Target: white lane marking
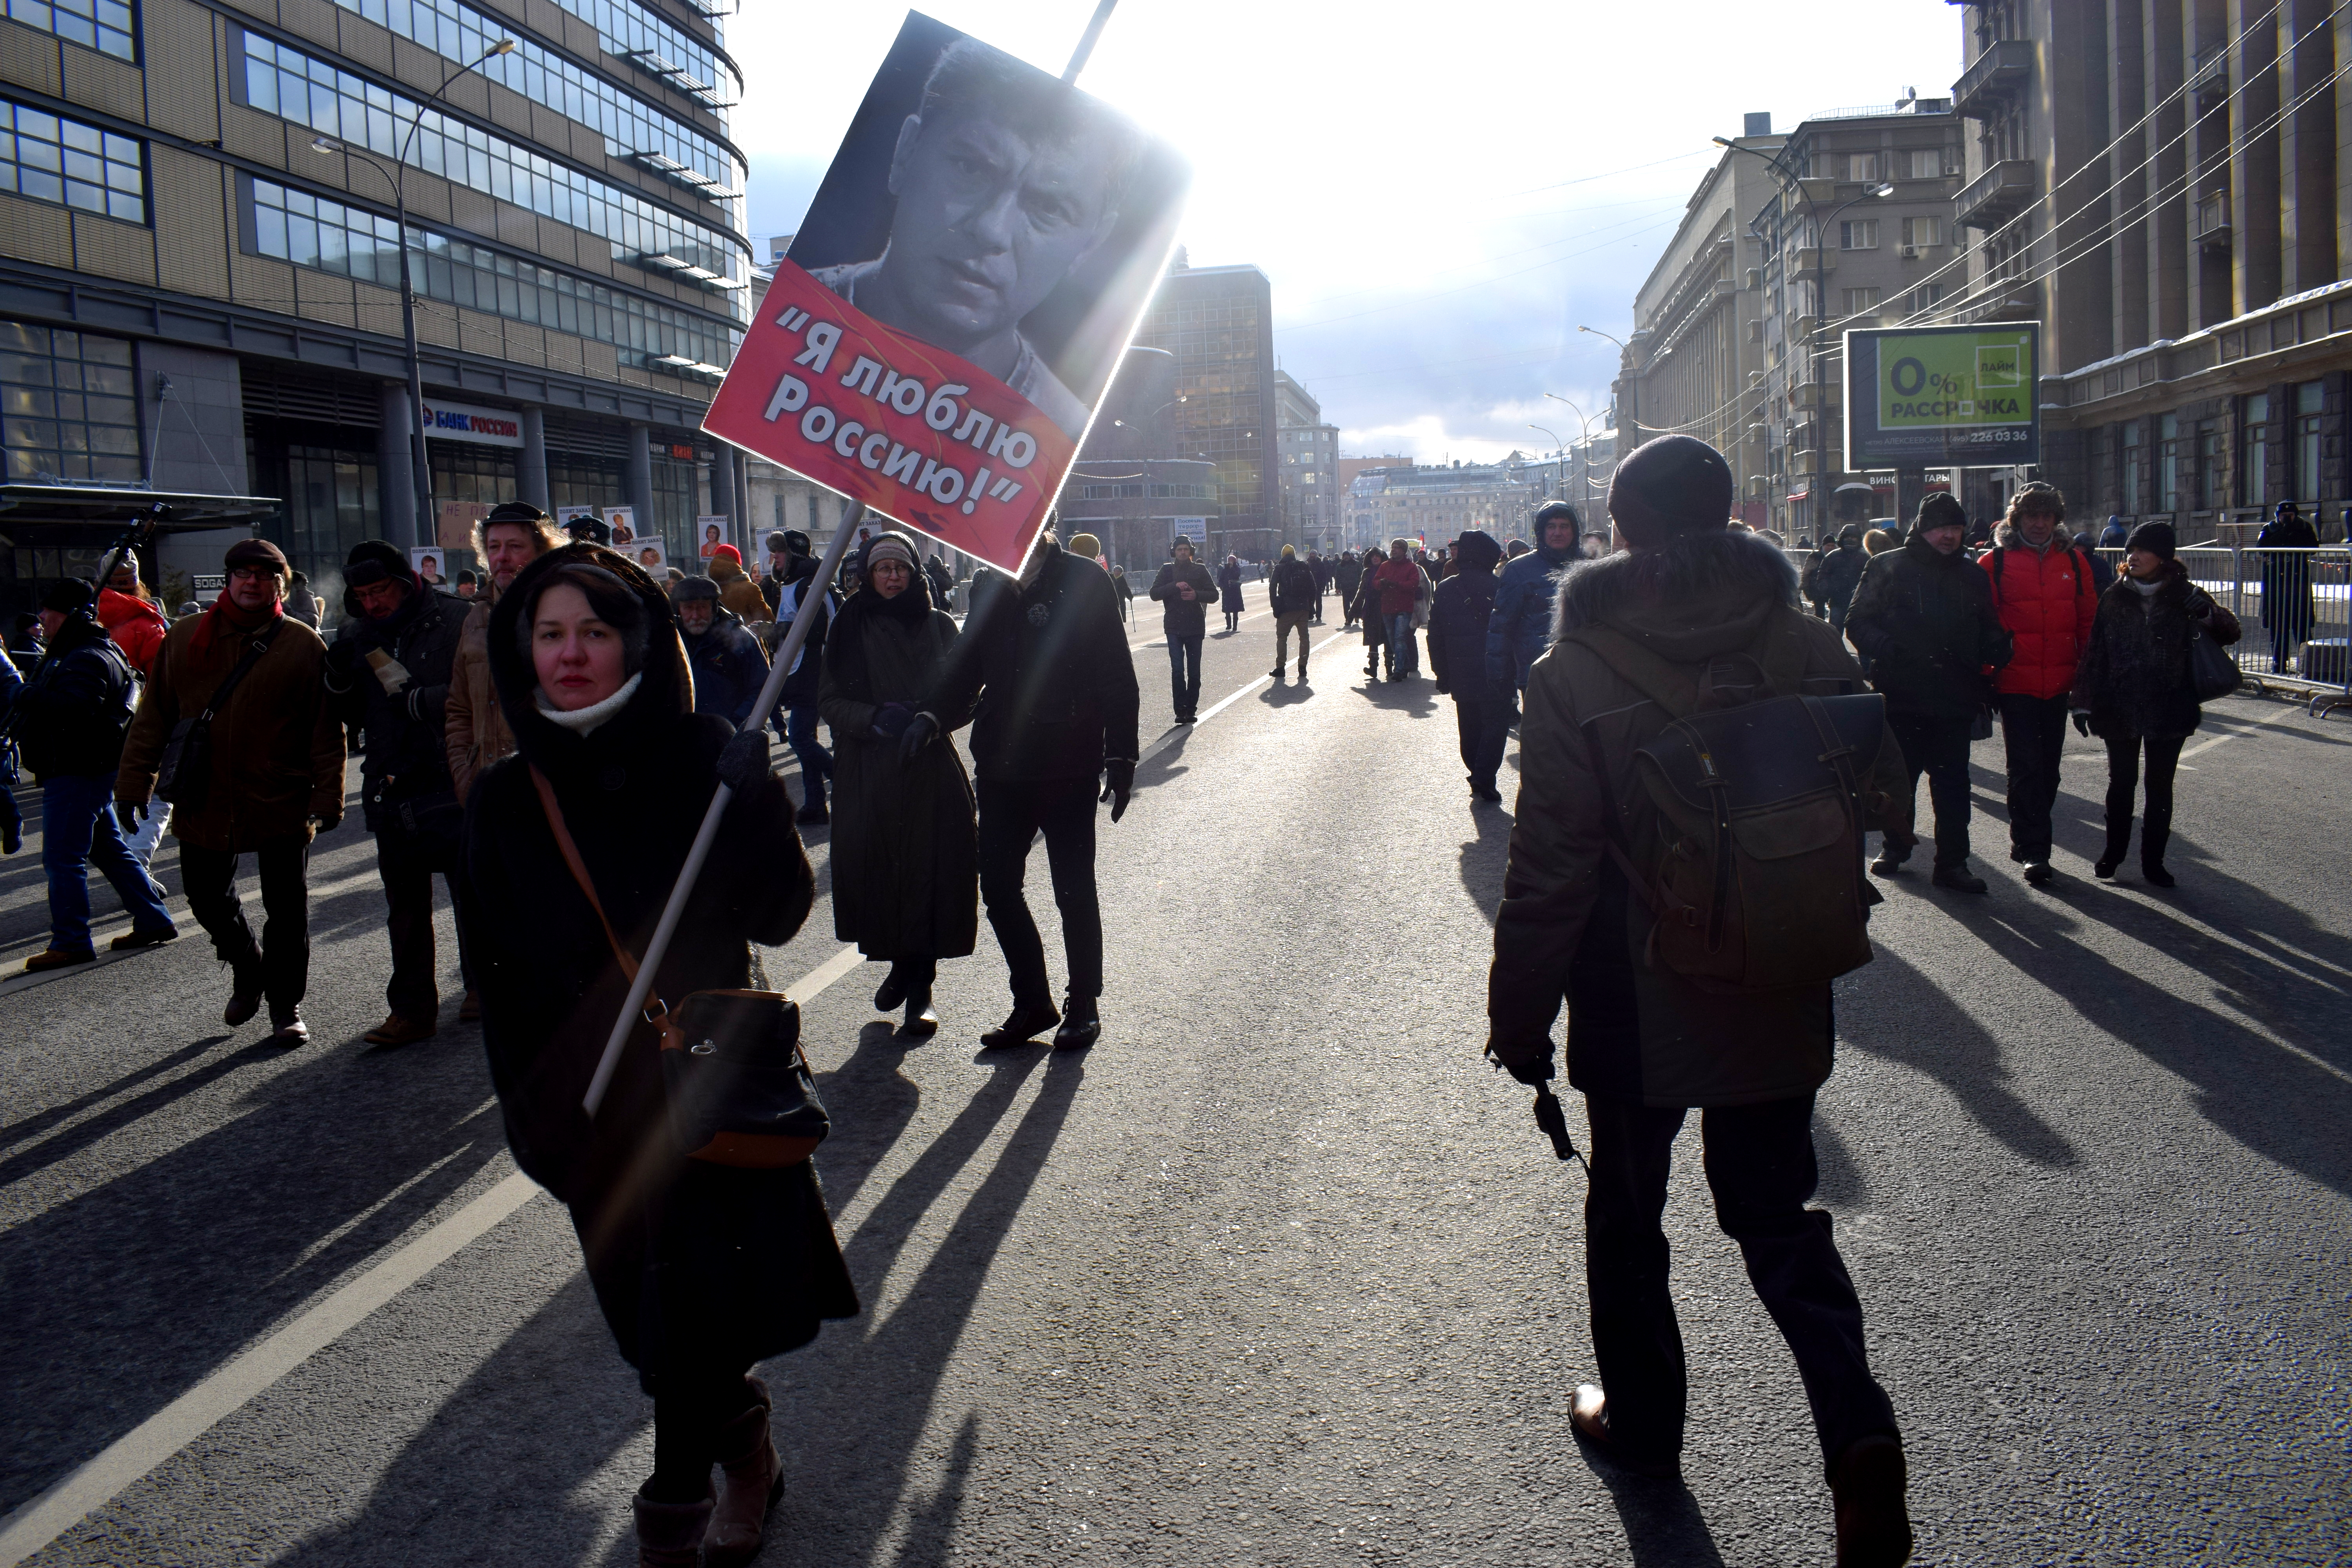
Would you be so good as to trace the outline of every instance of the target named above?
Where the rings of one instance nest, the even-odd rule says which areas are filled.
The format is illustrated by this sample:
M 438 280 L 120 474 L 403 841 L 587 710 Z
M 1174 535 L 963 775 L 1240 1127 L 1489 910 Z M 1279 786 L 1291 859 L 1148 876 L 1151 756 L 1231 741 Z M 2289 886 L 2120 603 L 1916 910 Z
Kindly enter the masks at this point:
M 2244 721 L 2248 729 L 2224 733 L 2193 746 L 2182 752 L 2179 760 L 2184 762 L 2226 742 L 2252 733 L 2255 728 L 2280 723 L 2291 715 L 2284 711 L 2276 714 L 2262 716 Z
M 468 1245 L 510 1217 L 541 1190 L 519 1170 L 310 1307 L 305 1307 L 98 1455 L 0 1521 L 0 1568 L 13 1568 L 54 1542 L 62 1533 L 158 1468 Z M 846 945 L 789 989 L 796 1000 L 808 1001 L 864 961 L 855 947 Z

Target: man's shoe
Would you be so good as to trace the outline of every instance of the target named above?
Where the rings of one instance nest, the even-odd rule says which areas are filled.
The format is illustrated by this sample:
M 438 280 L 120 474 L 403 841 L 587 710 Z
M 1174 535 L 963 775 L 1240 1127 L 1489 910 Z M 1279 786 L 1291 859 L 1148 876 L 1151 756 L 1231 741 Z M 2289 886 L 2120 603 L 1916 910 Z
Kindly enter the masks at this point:
M 2119 858 L 2104 857 L 2094 864 L 2094 876 L 2099 880 L 2111 880 L 2119 864 Z
M 2142 868 L 2142 877 L 2148 884 L 2160 889 L 2171 889 L 2177 885 L 2177 879 L 2170 874 L 2160 862 L 2144 862 Z
M 258 1014 L 263 998 L 263 984 L 257 978 L 248 986 L 240 982 L 233 982 L 232 995 L 223 1012 L 223 1023 L 228 1026 L 236 1028 Z
M 153 931 L 144 931 L 134 929 L 131 931 L 116 937 L 110 943 L 110 950 L 117 952 L 139 950 L 160 945 L 177 940 L 180 933 L 174 925 Z
M 94 950 L 60 950 L 52 948 L 32 955 L 26 960 L 24 967 L 26 973 L 41 973 L 94 962 L 96 955 Z
M 457 1016 L 457 1021 L 463 1023 L 478 1023 L 481 1016 L 481 1003 L 478 990 L 469 985 L 465 992 Z
M 1285 679 L 1286 667 L 1278 664 L 1270 673 L 1270 679 L 1278 681 Z
M 1873 874 L 1882 878 L 1891 878 L 1898 874 L 1907 860 L 1907 855 L 1899 856 L 1890 851 L 1883 850 L 1871 863 L 1869 868 Z
M 310 1044 L 310 1034 L 298 1006 L 281 1018 L 273 1013 L 272 1032 L 262 1043 L 264 1047 L 296 1048 Z
M 1055 1050 L 1082 1050 L 1091 1048 L 1098 1040 L 1101 1028 L 1096 998 L 1066 997 L 1062 1022 L 1054 1037 L 1053 1044 Z
M 1048 1003 L 1036 1006 L 1016 1005 L 1003 1026 L 983 1033 L 980 1040 L 983 1048 L 1009 1048 L 1034 1043 L 1035 1036 L 1060 1021 L 1060 1014 Z
M 1307 680 L 1307 662 L 1303 657 L 1298 662 L 1297 674 L 1299 681 L 1303 683 Z
M 1604 1393 L 1599 1386 L 1588 1384 L 1578 1385 L 1571 1407 L 1571 1424 L 1577 1434 L 1601 1450 L 1617 1468 L 1650 1479 L 1675 1480 L 1680 1479 L 1679 1462 L 1671 1457 L 1664 1459 L 1638 1459 L 1626 1457 L 1617 1449 L 1611 1432 Z
M 1503 798 L 1500 790 L 1491 784 L 1475 784 L 1471 786 L 1474 796 L 1479 800 L 1492 804 L 1499 804 Z
M 400 1047 L 432 1037 L 437 1034 L 437 1023 L 432 1019 L 409 1019 L 394 1013 L 382 1024 L 362 1036 L 363 1043 L 374 1047 Z
M 2029 884 L 2039 886 L 2046 885 L 2055 879 L 2056 873 L 2053 866 L 2047 858 L 2028 861 L 2023 878 Z
M 796 814 L 794 819 L 796 823 L 803 826 L 824 825 L 829 823 L 829 811 L 825 803 L 819 801 L 803 807 Z
M 1911 1556 L 1915 1542 L 1906 1506 L 1906 1472 L 1900 1439 L 1888 1434 L 1862 1438 L 1847 1447 L 1832 1466 L 1831 1479 L 1835 1506 L 1837 1568 L 1900 1568 Z
M 1934 886 L 1958 891 L 1973 894 L 1988 893 L 1988 884 L 1981 879 L 1969 872 L 1964 865 L 1937 868 L 1931 879 Z
M 904 1016 L 899 1032 L 902 1036 L 916 1038 L 928 1038 L 937 1034 L 940 1020 L 933 1004 L 931 988 L 927 986 L 912 992 L 906 1000 Z

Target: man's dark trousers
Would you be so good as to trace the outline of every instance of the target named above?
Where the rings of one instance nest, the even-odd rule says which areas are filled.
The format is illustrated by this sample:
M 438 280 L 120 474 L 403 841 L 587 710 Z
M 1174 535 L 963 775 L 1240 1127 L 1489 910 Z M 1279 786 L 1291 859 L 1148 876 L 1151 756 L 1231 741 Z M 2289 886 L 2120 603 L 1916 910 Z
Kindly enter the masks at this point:
M 1454 690 L 1460 754 L 1473 785 L 1494 787 L 1505 751 L 1510 716 L 1509 706 L 1511 689 L 1507 685 L 1492 687 L 1475 675 L 1465 679 L 1466 689 Z
M 2007 760 L 2008 805 L 2013 853 L 2022 861 L 2048 861 L 2053 851 L 2052 815 L 2060 784 L 2060 766 L 2071 699 L 2064 694 L 2043 700 L 2021 693 L 2001 693 L 1998 699 Z
M 1203 634 L 1196 632 L 1192 634 L 1167 634 L 1167 642 L 1171 668 L 1171 700 L 1175 715 L 1180 720 L 1189 719 L 1197 712 L 1202 676 L 1201 665 Z
M 1704 1163 L 1721 1229 L 1739 1245 L 1752 1286 L 1795 1354 L 1826 1465 L 1860 1437 L 1897 1432 L 1890 1401 L 1868 1371 L 1859 1300 L 1833 1242 L 1830 1214 L 1805 1206 L 1818 1182 L 1811 1130 L 1813 1096 L 1703 1111 Z M 1597 1368 L 1607 1399 L 1612 1437 L 1630 1458 L 1652 1462 L 1675 1458 L 1682 1447 L 1686 1387 L 1684 1352 L 1669 1289 L 1669 1247 L 1661 1226 L 1673 1142 L 1687 1114 L 1684 1109 L 1647 1107 L 1633 1100 L 1587 1096 L 1592 1147 L 1585 1214 L 1588 1284 Z
M 1095 875 L 1097 783 L 1091 778 L 978 782 L 978 863 L 982 895 L 992 930 L 1007 962 L 1015 1006 L 1044 1007 L 1054 1005 L 1040 935 L 1023 893 L 1025 866 L 1035 836 L 1044 833 L 1054 894 L 1062 921 L 1071 996 L 1090 999 L 1101 995 L 1103 944 Z
M 446 880 L 454 879 L 455 856 L 443 841 L 389 822 L 376 832 L 380 873 L 389 905 L 388 931 L 394 967 L 385 993 L 390 1010 L 396 1017 L 431 1023 L 437 1015 L 439 1001 L 435 952 L 433 874 L 439 871 Z M 452 884 L 452 906 L 457 907 L 456 888 Z
M 1936 868 L 1961 867 L 1969 858 L 1970 810 L 1969 720 L 1925 719 L 1906 714 L 1893 714 L 1887 721 L 1904 754 L 1916 802 L 1917 779 L 1924 771 L 1928 777 L 1935 820 Z M 1901 858 L 1908 856 L 1910 845 L 1899 847 Z
M 182 841 L 179 856 L 182 886 L 194 918 L 212 938 L 217 956 L 233 965 L 234 983 L 240 991 L 258 985 L 265 994 L 273 1024 L 286 1021 L 306 994 L 310 946 L 307 926 L 307 837 L 290 837 L 265 842 L 255 851 L 265 923 L 261 941 L 257 943 L 235 889 L 237 852 L 200 847 Z

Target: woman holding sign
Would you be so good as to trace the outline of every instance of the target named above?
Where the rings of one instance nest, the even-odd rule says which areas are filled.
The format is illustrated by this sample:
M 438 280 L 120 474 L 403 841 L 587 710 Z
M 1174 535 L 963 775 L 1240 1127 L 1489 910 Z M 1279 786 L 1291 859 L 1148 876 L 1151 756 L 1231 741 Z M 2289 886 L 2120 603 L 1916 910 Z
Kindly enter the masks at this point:
M 656 974 L 658 996 L 752 984 L 751 944 L 788 941 L 811 910 L 814 882 L 782 784 L 767 773 L 763 733 L 746 758 L 724 719 L 693 713 L 685 658 L 666 595 L 624 555 L 577 543 L 544 554 L 519 574 L 490 616 L 488 647 L 495 688 L 520 751 L 482 773 L 467 812 L 466 882 L 486 1048 L 516 1163 L 568 1205 L 600 1310 L 655 1406 L 654 1471 L 633 1500 L 642 1563 L 748 1563 L 782 1485 L 765 1387 L 748 1369 L 814 1339 L 823 1320 L 854 1315 L 859 1307 L 810 1165 L 747 1169 L 688 1158 L 671 1138 L 657 1038 L 648 1025 L 630 1038 L 597 1115 L 583 1110 L 583 1093 L 630 982 L 615 947 L 642 954 L 722 774 L 735 790 L 722 821 L 729 854 L 712 859 Z
M 924 746 L 909 754 L 901 742 L 917 714 L 927 711 L 948 732 L 970 721 L 971 711 L 940 712 L 930 700 L 959 633 L 952 616 L 934 606 L 908 536 L 892 530 L 872 540 L 866 552 L 866 588 L 845 602 L 828 636 L 820 682 L 820 712 L 835 739 L 832 847 L 835 935 L 892 966 L 874 1001 L 882 1012 L 904 1006 L 904 1034 L 927 1038 L 940 1025 L 930 1000 L 938 960 L 973 952 L 978 914 L 978 858 L 973 791 L 953 746 Z

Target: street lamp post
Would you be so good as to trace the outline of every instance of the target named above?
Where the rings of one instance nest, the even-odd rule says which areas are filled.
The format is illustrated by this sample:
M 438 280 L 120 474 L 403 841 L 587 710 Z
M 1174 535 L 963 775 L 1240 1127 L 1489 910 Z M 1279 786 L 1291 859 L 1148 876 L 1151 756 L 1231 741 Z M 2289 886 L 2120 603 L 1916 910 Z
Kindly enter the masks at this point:
M 450 70 L 436 91 L 417 105 L 391 170 L 377 157 L 324 134 L 313 138 L 311 147 L 321 155 L 341 153 L 347 159 L 356 157 L 385 176 L 393 188 L 395 202 L 404 339 L 407 371 L 407 398 L 412 426 L 410 439 L 415 513 L 409 524 L 413 531 L 407 546 L 415 547 L 435 540 L 431 478 L 425 441 L 425 417 L 415 308 L 415 293 L 407 238 L 404 174 L 424 112 L 440 100 L 455 79 L 496 57 L 512 52 L 517 46 L 513 37 L 502 37 L 474 58 Z

